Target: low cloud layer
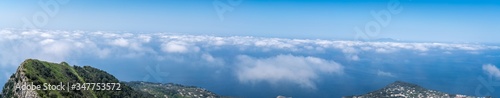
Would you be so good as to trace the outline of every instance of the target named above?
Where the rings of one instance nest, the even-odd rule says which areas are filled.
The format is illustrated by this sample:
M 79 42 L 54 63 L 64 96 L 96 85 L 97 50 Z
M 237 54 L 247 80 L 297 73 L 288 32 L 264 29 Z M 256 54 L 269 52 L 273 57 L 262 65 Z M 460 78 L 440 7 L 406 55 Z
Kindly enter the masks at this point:
M 497 77 L 495 78 L 500 78 L 500 69 L 495 66 L 495 65 L 490 64 L 486 64 L 482 66 L 483 71 L 485 71 L 485 73 L 486 73 L 490 76 Z
M 81 31 L 37 30 L 27 30 L 1 29 L 0 35 L 0 68 L 7 70 L 12 71 L 24 60 L 28 58 L 40 59 L 55 62 L 67 61 L 72 62 L 82 58 L 103 59 L 143 59 L 163 61 L 166 60 L 175 61 L 179 64 L 189 63 L 193 64 L 216 65 L 211 67 L 232 70 L 236 72 L 238 80 L 242 82 L 263 82 L 272 84 L 287 81 L 294 83 L 306 88 L 315 88 L 315 82 L 321 74 L 342 74 L 344 66 L 336 62 L 340 58 L 324 58 L 327 56 L 317 56 L 322 54 L 334 55 L 330 53 L 340 53 L 340 57 L 350 61 L 356 61 L 369 60 L 361 53 L 371 53 L 383 55 L 393 53 L 400 51 L 411 51 L 417 54 L 427 54 L 428 52 L 439 51 L 434 53 L 452 54 L 465 53 L 479 53 L 484 50 L 500 50 L 500 46 L 493 46 L 478 44 L 436 43 L 389 42 L 370 42 L 354 41 L 307 39 L 267 38 L 262 37 L 242 36 L 229 36 L 225 37 L 201 35 L 190 35 L 166 33 L 128 33 L 95 31 L 97 32 Z M 490 67 L 483 67 L 487 72 L 497 76 L 498 72 Z M 381 76 L 394 76 L 389 72 L 379 71 L 377 74 Z M 251 54 L 266 54 L 266 56 L 256 56 Z
M 314 57 L 307 57 L 288 55 L 279 55 L 274 57 L 266 58 L 254 58 L 242 55 L 237 58 L 241 62 L 237 65 L 240 67 L 236 72 L 238 79 L 243 82 L 267 82 L 273 84 L 284 82 L 291 82 L 299 85 L 305 88 L 316 88 L 315 83 L 315 79 L 317 79 L 320 74 L 333 74 L 331 73 L 339 74 L 343 74 L 343 66 L 339 64 L 334 61 L 321 59 Z
M 356 61 L 364 58 L 356 55 L 361 52 L 388 53 L 395 52 L 402 50 L 410 50 L 418 52 L 425 52 L 433 50 L 447 50 L 445 51 L 460 50 L 468 51 L 471 53 L 475 53 L 480 50 L 500 49 L 498 46 L 490 46 L 475 44 L 458 44 L 436 43 L 417 43 L 395 42 L 374 42 L 344 41 L 300 39 L 268 38 L 242 36 L 220 37 L 215 36 L 191 35 L 185 35 L 162 33 L 134 34 L 132 33 L 115 33 L 96 31 L 98 32 L 74 31 L 42 30 L 30 30 L 26 31 L 22 30 L 4 29 L 0 31 L 0 41 L 2 50 L 0 56 L 2 66 L 12 66 L 27 58 L 36 58 L 45 59 L 51 61 L 62 61 L 71 58 L 77 58 L 80 56 L 94 56 L 100 58 L 129 57 L 130 58 L 139 57 L 147 55 L 159 58 L 172 53 L 197 53 L 201 54 L 219 49 L 224 46 L 229 46 L 238 47 L 237 49 L 241 51 L 256 50 L 263 52 L 275 50 L 287 51 L 291 53 L 323 52 L 328 51 L 339 51 L 345 54 L 346 59 Z

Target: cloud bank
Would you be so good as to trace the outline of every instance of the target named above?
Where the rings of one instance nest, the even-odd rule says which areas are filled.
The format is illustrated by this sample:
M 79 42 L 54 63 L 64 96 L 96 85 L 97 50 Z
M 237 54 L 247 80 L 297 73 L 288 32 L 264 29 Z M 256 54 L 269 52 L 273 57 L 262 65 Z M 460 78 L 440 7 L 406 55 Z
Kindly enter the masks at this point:
M 403 51 L 411 51 L 418 54 L 426 54 L 429 52 L 440 51 L 435 53 L 451 54 L 466 53 L 479 53 L 484 50 L 500 50 L 499 46 L 476 44 L 444 43 L 388 42 L 369 42 L 337 40 L 307 39 L 271 38 L 244 36 L 224 36 L 192 35 L 165 33 L 129 33 L 97 31 L 93 32 L 87 31 L 36 30 L 0 29 L 0 68 L 5 69 L 13 70 L 24 60 L 28 58 L 42 59 L 53 62 L 69 61 L 88 58 L 99 59 L 151 59 L 161 61 L 167 60 L 179 62 L 179 64 L 190 63 L 204 65 L 216 65 L 211 67 L 219 67 L 223 69 L 235 70 L 237 79 L 242 82 L 261 82 L 274 84 L 284 81 L 297 84 L 306 88 L 315 88 L 315 82 L 321 74 L 342 74 L 344 66 L 338 63 L 339 59 L 325 58 L 325 56 L 317 56 L 324 54 L 338 56 L 331 53 L 340 53 L 340 56 L 349 61 L 358 61 L 367 60 L 362 53 L 371 53 L 383 55 Z M 498 70 L 495 70 L 491 67 L 486 66 L 482 69 L 495 76 L 500 76 Z M 377 74 L 381 76 L 395 76 L 388 72 L 378 71 Z M 265 54 L 268 56 L 257 56 L 252 54 Z
M 320 40 L 322 39 L 297 39 L 275 38 L 268 38 L 245 36 L 237 36 L 223 37 L 199 35 L 189 35 L 162 33 L 149 33 L 145 34 L 123 33 L 118 33 L 98 31 L 97 32 L 77 31 L 41 30 L 22 30 L 4 29 L 0 31 L 0 41 L 2 50 L 0 56 L 2 60 L 1 66 L 13 65 L 18 63 L 26 58 L 39 58 L 51 61 L 60 61 L 85 55 L 89 55 L 101 58 L 128 57 L 131 58 L 149 55 L 160 58 L 164 55 L 172 54 L 195 53 L 201 54 L 215 50 L 220 49 L 225 46 L 237 47 L 238 51 L 258 51 L 263 52 L 277 50 L 293 53 L 319 53 L 327 51 L 338 51 L 345 54 L 346 59 L 357 61 L 364 58 L 357 55 L 361 52 L 384 53 L 390 53 L 405 50 L 409 50 L 419 52 L 426 52 L 436 50 L 450 51 L 457 50 L 469 51 L 471 53 L 476 53 L 480 50 L 500 49 L 498 46 L 491 46 L 476 44 L 460 44 L 438 43 L 421 43 L 399 42 L 372 42 L 350 41 Z
M 307 57 L 288 55 L 278 55 L 274 57 L 266 58 L 254 58 L 243 55 L 238 57 L 239 63 L 240 68 L 237 70 L 236 74 L 239 80 L 243 82 L 267 82 L 273 84 L 284 82 L 291 82 L 299 85 L 305 88 L 315 88 L 314 80 L 318 78 L 320 74 L 325 73 L 330 73 L 343 74 L 343 66 L 333 61 L 326 60 L 314 57 Z

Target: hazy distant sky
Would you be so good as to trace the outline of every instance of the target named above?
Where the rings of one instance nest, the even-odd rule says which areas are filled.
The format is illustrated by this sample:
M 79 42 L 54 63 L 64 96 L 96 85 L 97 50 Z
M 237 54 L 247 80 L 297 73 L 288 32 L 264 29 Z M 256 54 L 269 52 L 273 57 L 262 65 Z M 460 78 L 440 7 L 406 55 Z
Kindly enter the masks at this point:
M 131 0 L 124 1 L 120 0 L 70 0 L 65 4 L 59 6 L 59 10 L 53 17 L 49 17 L 46 25 L 37 28 L 41 29 L 64 30 L 90 30 L 144 32 L 165 32 L 195 34 L 226 35 L 260 36 L 269 37 L 339 39 L 354 39 L 355 27 L 363 28 L 369 22 L 375 20 L 370 11 L 379 11 L 386 10 L 390 0 L 244 0 L 240 3 L 231 5 L 227 0 Z M 381 33 L 374 37 L 380 38 L 390 38 L 413 41 L 475 42 L 500 42 L 500 1 L 496 0 L 399 0 L 403 10 L 398 14 L 392 14 L 391 20 L 387 26 L 381 28 Z M 29 1 L 15 0 L 1 0 L 0 5 L 0 28 L 22 28 L 23 24 L 22 18 L 32 21 L 32 17 L 38 12 L 45 12 L 39 3 L 53 0 L 33 0 Z M 222 13 L 223 21 L 219 16 L 213 2 L 223 2 L 218 4 L 226 5 L 233 10 Z

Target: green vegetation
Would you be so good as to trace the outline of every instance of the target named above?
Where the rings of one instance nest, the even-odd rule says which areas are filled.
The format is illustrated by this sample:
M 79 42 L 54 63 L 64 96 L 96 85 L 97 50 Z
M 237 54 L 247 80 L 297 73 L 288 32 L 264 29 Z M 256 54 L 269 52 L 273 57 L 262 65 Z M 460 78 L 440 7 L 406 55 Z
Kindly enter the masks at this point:
M 112 75 L 102 70 L 88 66 L 71 66 L 65 62 L 61 62 L 60 64 L 41 61 L 33 59 L 28 59 L 22 63 L 15 74 L 13 74 L 5 85 L 0 95 L 0 98 L 14 98 L 33 97 L 28 95 L 36 95 L 43 98 L 166 98 L 164 97 L 173 98 L 221 98 L 222 96 L 217 95 L 214 93 L 204 89 L 193 86 L 185 86 L 178 84 L 168 83 L 168 84 L 145 82 L 121 82 Z M 43 85 L 44 83 L 55 84 L 64 83 L 67 87 L 66 83 L 76 84 L 77 83 L 83 84 L 84 83 L 118 83 L 122 86 L 120 90 L 68 90 L 37 90 L 33 91 L 16 89 L 15 86 L 22 82 L 33 83 L 33 85 Z
M 21 80 L 14 75 L 20 73 L 24 73 L 24 75 L 27 79 L 27 82 L 33 82 L 34 85 L 42 85 L 45 83 L 53 84 L 66 83 L 106 83 L 120 83 L 120 81 L 113 76 L 106 72 L 89 66 L 79 67 L 81 66 L 70 66 L 65 61 L 59 64 L 36 60 L 32 59 L 28 59 L 22 63 L 18 70 L 5 85 L 2 93 L 2 97 L 8 98 L 15 97 L 19 97 L 15 95 L 16 91 L 14 87 L 16 82 Z M 46 97 L 55 98 L 80 98 L 84 97 L 86 98 L 90 97 L 97 98 L 136 98 L 153 97 L 151 94 L 135 91 L 130 87 L 125 85 L 121 85 L 121 90 L 56 90 L 35 90 L 39 97 L 48 98 Z
M 0 93 L 0 98 L 7 98 L 4 96 L 13 96 L 13 91 L 11 90 L 5 90 L 5 87 L 13 87 L 14 86 L 14 82 L 8 81 L 4 86 L 4 90 L 3 90 L 1 95 Z M 13 76 L 12 74 L 10 78 L 14 78 L 14 74 Z

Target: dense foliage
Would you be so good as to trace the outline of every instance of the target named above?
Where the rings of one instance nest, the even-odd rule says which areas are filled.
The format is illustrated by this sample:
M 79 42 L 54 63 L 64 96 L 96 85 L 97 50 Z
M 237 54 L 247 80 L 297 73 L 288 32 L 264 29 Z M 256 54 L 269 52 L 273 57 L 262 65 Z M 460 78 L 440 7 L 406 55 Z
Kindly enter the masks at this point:
M 28 59 L 22 63 L 17 72 L 22 71 L 28 79 L 28 82 L 33 82 L 34 85 L 43 85 L 43 83 L 58 84 L 62 82 L 63 83 L 120 83 L 120 81 L 110 74 L 104 71 L 88 66 L 81 67 L 79 66 L 69 66 L 65 61 L 59 64 L 55 63 L 51 63 L 32 59 Z M 136 98 L 153 97 L 151 94 L 135 91 L 130 87 L 121 82 L 121 90 L 66 90 L 62 91 L 56 90 L 37 90 L 38 96 L 46 98 L 48 97 L 53 98 L 78 98 L 87 97 L 102 98 Z M 16 97 L 13 94 L 14 84 L 19 79 L 15 79 L 13 74 L 7 83 L 6 83 L 2 92 L 3 96 L 0 96 L 5 98 Z

